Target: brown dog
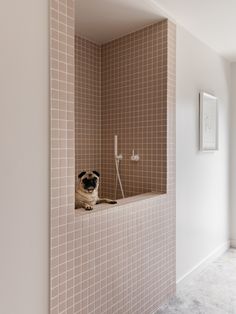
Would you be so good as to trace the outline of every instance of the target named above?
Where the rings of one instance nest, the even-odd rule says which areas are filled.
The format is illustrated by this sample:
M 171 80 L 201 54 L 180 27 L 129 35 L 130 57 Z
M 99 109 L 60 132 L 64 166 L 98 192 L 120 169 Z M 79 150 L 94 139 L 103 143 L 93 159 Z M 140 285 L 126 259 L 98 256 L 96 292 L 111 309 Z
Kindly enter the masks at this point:
M 90 172 L 82 171 L 78 176 L 79 181 L 77 185 L 76 184 L 75 195 L 75 207 L 76 209 L 81 207 L 85 209 L 86 210 L 92 210 L 94 205 L 96 204 L 105 203 L 114 204 L 118 203 L 114 200 L 103 198 L 99 198 L 98 194 L 99 180 L 100 174 L 96 171 L 88 171 Z

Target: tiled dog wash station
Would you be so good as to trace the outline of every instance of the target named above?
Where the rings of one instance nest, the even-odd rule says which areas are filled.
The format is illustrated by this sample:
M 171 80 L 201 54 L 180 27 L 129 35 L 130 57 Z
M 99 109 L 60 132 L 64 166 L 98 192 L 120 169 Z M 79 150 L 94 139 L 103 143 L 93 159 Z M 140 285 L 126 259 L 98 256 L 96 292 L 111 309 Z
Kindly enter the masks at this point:
M 114 198 L 115 183 L 116 175 L 114 164 L 114 135 L 118 134 L 118 151 L 122 153 L 123 157 L 120 164 L 122 175 L 122 182 L 124 186 L 125 196 L 131 196 L 151 191 L 166 192 L 166 113 L 166 103 L 167 77 L 166 73 L 167 59 L 167 20 L 144 28 L 138 31 L 100 46 L 78 36 L 75 36 L 75 123 L 76 126 L 75 141 L 76 174 L 85 169 L 95 169 L 100 171 L 102 175 L 102 192 L 104 196 Z M 140 162 L 131 162 L 132 149 L 140 155 Z
M 170 20 L 162 20 L 105 43 L 98 44 L 74 32 L 75 0 L 50 0 L 50 37 L 51 129 L 51 217 L 50 314 L 99 314 L 154 313 L 163 302 L 175 293 L 175 43 L 175 26 Z M 103 204 L 95 206 L 93 211 L 75 210 L 75 178 L 81 170 L 97 170 L 101 173 L 100 196 L 119 199 L 116 205 Z M 114 142 L 117 134 L 118 152 L 122 154 L 119 167 L 125 198 L 122 198 L 121 190 L 118 183 L 114 157 Z M 132 155 L 139 155 L 139 161 L 131 160 Z

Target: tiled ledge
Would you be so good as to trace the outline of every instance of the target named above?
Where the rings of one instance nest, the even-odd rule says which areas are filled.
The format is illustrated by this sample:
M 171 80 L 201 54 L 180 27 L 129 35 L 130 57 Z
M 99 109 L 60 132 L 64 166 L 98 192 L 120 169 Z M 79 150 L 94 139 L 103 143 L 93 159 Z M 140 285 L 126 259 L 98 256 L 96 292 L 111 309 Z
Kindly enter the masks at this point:
M 166 196 L 166 194 L 164 193 L 160 193 L 148 192 L 150 193 L 146 193 L 135 196 L 129 197 L 123 199 L 119 199 L 117 200 L 117 204 L 101 204 L 95 205 L 93 210 L 88 211 L 82 208 L 76 209 L 75 208 L 75 213 L 76 217 L 77 217 L 90 214 L 93 213 L 97 213 L 106 210 L 116 209 L 116 208 L 130 204 L 154 198 L 156 198 L 160 199 Z

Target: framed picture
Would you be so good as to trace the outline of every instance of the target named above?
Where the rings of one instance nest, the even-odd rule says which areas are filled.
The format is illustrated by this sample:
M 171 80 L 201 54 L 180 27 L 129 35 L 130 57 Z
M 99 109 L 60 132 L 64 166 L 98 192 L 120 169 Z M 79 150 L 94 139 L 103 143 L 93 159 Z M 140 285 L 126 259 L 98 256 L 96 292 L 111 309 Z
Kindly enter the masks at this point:
M 203 151 L 214 151 L 218 150 L 218 107 L 217 98 L 214 96 L 205 92 L 201 92 L 200 95 L 200 150 Z

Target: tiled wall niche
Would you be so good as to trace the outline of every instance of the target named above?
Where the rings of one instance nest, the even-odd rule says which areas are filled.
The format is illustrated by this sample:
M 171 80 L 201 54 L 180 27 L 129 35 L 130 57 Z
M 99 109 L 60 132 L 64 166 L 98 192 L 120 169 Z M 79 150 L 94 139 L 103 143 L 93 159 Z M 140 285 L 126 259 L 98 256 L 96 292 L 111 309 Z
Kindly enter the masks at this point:
M 51 104 L 51 193 L 50 272 L 50 314 L 97 314 L 130 313 L 134 314 L 153 313 L 163 301 L 175 292 L 175 25 L 166 20 L 167 42 L 167 87 L 166 91 L 167 103 L 167 185 L 166 194 L 135 199 L 129 204 L 121 202 L 118 206 L 88 213 L 74 210 L 74 176 L 75 172 L 74 117 L 74 0 L 50 0 L 50 76 Z
M 167 21 L 162 21 L 100 46 L 78 36 L 75 36 L 75 123 L 76 127 L 75 134 L 76 143 L 75 147 L 76 175 L 82 170 L 91 169 L 101 170 L 101 176 L 100 194 L 105 197 L 116 198 L 121 198 L 119 184 L 115 194 L 116 180 L 116 173 L 114 157 L 114 134 L 118 135 L 119 152 L 124 156 L 120 164 L 120 169 L 125 196 L 127 197 L 149 192 L 155 192 L 162 193 L 166 192 L 166 176 L 167 166 L 166 162 L 167 126 Z M 133 150 L 140 155 L 140 162 L 132 162 L 130 158 Z
M 114 134 L 118 134 L 119 144 L 119 151 L 124 157 L 120 165 L 123 186 L 126 197 L 140 194 L 152 191 L 162 193 L 166 192 L 166 171 L 167 119 L 167 45 L 167 21 L 162 21 L 115 40 L 102 46 L 102 86 L 101 111 L 102 127 L 101 131 L 102 159 L 102 174 L 103 178 L 102 185 L 104 195 L 114 198 L 114 192 L 116 176 L 113 146 Z M 133 148 L 140 156 L 140 161 L 134 163 L 130 159 Z

